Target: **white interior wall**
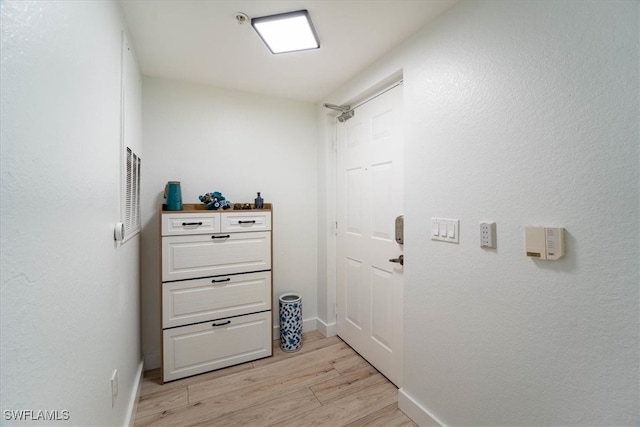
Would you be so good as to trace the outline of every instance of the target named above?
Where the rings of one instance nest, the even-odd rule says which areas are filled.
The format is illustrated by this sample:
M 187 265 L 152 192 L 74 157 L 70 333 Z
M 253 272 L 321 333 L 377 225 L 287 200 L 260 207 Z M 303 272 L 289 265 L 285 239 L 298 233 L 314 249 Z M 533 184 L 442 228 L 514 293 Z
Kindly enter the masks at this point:
M 265 202 L 274 204 L 273 231 L 274 325 L 278 324 L 278 296 L 286 292 L 296 292 L 302 294 L 304 326 L 314 329 L 317 315 L 317 169 L 317 125 L 314 105 L 198 85 L 145 77 L 143 81 L 143 130 L 146 150 L 142 179 L 144 224 L 142 254 L 143 312 L 143 350 L 146 362 L 145 369 L 159 366 L 160 336 L 159 216 L 158 212 L 165 183 L 170 180 L 181 181 L 183 203 L 199 203 L 198 195 L 219 190 L 231 202 L 252 202 L 259 190 Z
M 125 425 L 130 414 L 142 365 L 139 314 L 139 237 L 121 245 L 114 243 L 114 224 L 120 220 L 120 100 L 121 31 L 125 28 L 117 2 L 71 2 L 3 1 L 1 7 L 1 177 L 0 193 L 1 233 L 1 359 L 0 401 L 3 424 L 14 425 L 17 417 L 6 411 L 32 410 L 32 417 L 45 410 L 62 422 L 47 421 L 45 425 Z M 144 156 L 140 147 L 139 86 L 132 85 L 127 93 L 130 104 L 128 133 L 135 150 Z M 119 391 L 114 409 L 111 404 L 111 377 L 114 369 L 118 369 Z
M 639 286 L 640 234 L 638 98 L 639 88 L 638 2 L 491 2 L 463 2 L 326 99 L 333 103 L 346 102 L 398 69 L 404 69 L 406 160 L 405 366 L 401 405 L 423 424 L 434 418 L 447 425 L 636 425 L 639 411 Z M 567 256 L 557 262 L 536 261 L 524 256 L 524 227 L 529 225 L 564 226 L 567 231 Z M 429 217 L 460 218 L 460 245 L 430 241 Z M 497 221 L 497 250 L 479 248 L 479 221 Z
M 336 151 L 336 125 L 337 121 L 334 114 L 322 106 L 318 106 L 316 119 L 319 124 L 318 151 L 318 201 L 319 205 L 318 214 L 318 278 L 317 282 L 318 306 L 318 329 L 326 336 L 334 336 L 337 332 L 335 305 L 336 300 L 335 293 L 335 285 L 336 269 L 334 256 L 335 248 L 336 217 L 335 212 L 335 171 L 334 167 Z

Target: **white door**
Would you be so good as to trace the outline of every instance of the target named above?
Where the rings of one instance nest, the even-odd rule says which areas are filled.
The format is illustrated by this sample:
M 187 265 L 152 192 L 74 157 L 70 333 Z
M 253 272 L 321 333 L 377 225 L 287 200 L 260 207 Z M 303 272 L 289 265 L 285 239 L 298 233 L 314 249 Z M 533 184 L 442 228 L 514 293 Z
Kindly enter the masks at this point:
M 403 213 L 403 167 L 402 84 L 377 97 L 356 109 L 354 117 L 338 125 L 337 184 L 337 310 L 337 334 L 397 386 L 401 387 L 402 372 L 403 304 L 403 266 L 389 260 L 399 258 L 404 248 L 395 241 L 395 218 Z

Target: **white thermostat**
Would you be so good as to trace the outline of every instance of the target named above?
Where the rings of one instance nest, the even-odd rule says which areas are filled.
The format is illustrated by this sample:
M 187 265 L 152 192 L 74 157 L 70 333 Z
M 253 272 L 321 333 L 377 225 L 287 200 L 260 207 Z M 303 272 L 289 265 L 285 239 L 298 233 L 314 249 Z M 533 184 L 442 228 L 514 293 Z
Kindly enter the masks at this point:
M 527 256 L 544 260 L 556 260 L 565 255 L 564 227 L 525 227 L 525 250 Z

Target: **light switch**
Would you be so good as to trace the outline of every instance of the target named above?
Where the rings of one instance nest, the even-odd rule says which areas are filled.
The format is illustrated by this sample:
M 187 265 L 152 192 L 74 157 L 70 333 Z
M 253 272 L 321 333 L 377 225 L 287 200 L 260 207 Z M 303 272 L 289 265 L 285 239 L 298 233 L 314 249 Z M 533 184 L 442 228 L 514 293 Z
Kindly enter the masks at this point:
M 447 237 L 451 239 L 455 239 L 456 234 L 455 231 L 455 225 L 452 223 L 448 223 L 447 226 Z
M 431 239 L 433 240 L 449 242 L 454 243 L 459 243 L 459 220 L 455 219 L 439 218 L 431 218 L 432 224 L 432 234 Z

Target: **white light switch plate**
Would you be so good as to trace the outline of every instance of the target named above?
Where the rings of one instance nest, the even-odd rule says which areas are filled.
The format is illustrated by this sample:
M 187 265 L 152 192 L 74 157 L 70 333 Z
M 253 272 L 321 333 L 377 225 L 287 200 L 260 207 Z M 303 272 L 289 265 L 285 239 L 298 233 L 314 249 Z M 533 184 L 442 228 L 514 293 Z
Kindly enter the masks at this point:
M 431 226 L 431 240 L 450 242 L 451 243 L 459 243 L 459 219 L 435 218 L 431 218 L 432 223 Z

